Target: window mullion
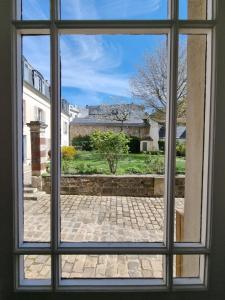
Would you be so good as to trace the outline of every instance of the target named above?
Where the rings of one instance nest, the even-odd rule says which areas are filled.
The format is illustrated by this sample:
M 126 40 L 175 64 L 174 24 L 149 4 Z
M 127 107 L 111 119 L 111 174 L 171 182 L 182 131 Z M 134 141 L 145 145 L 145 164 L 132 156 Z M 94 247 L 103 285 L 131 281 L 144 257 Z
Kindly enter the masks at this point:
M 178 65 L 178 10 L 178 0 L 171 0 L 170 3 L 171 13 L 171 17 L 174 21 L 174 25 L 173 25 L 169 35 L 168 42 L 168 58 L 169 62 L 168 75 L 168 101 L 166 119 L 166 126 L 167 130 L 166 135 L 166 164 L 165 185 L 166 213 L 167 218 L 166 223 L 166 244 L 168 248 L 168 253 L 166 265 L 166 275 L 167 285 L 172 289 L 173 275 L 173 247 L 174 225 L 174 207 L 175 195 L 174 191 L 175 185 L 176 152 L 176 109 L 177 87 Z
M 22 18 L 22 0 L 18 0 L 16 1 L 12 1 L 13 3 L 13 20 L 21 20 Z
M 58 31 L 55 25 L 55 22 L 58 18 L 58 0 L 51 0 L 51 28 L 50 32 L 51 48 L 51 119 L 52 123 L 51 136 L 51 151 L 52 155 L 51 172 L 51 180 L 52 178 L 51 187 L 51 232 L 52 266 L 52 281 L 53 289 L 56 289 L 59 281 L 59 270 L 58 257 L 56 253 L 59 244 L 60 234 L 60 208 L 59 204 L 60 194 L 60 146 L 61 142 L 60 139 L 60 116 L 61 112 L 60 89 L 60 68 L 59 45 L 59 40 Z

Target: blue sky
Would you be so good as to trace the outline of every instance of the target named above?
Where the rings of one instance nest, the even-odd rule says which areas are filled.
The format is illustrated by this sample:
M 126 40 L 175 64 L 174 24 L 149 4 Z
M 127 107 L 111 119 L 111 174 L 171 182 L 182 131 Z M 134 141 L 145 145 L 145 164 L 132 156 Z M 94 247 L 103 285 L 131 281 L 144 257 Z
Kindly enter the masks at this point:
M 80 105 L 122 102 L 127 102 L 138 101 L 131 97 L 129 82 L 130 78 L 136 71 L 136 67 L 141 64 L 146 53 L 151 53 L 162 44 L 166 42 L 166 36 L 152 35 L 65 35 L 60 37 L 60 43 L 62 70 L 62 97 L 67 99 L 69 102 Z M 167 11 L 166 0 L 85 0 L 62 0 L 62 18 L 73 19 L 115 19 L 117 15 L 122 19 L 136 18 L 143 19 L 149 18 L 154 19 L 159 19 L 166 18 Z M 23 38 L 23 54 L 33 66 L 41 72 L 48 81 L 50 78 L 50 40 L 48 36 L 28 36 Z M 49 5 L 47 0 L 23 0 L 23 19 L 47 19 L 49 16 Z M 181 12 L 185 19 L 186 8 L 186 0 L 182 2 Z M 119 10 L 121 14 L 116 14 Z

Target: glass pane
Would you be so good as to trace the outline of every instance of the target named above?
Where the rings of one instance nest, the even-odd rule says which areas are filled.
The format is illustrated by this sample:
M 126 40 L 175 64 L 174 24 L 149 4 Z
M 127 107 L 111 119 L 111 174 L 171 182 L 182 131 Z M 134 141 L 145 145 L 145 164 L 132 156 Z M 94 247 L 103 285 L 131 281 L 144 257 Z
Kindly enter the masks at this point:
M 210 19 L 211 9 L 211 5 L 210 7 L 211 0 L 180 0 L 179 3 L 179 18 L 181 19 L 200 20 Z
M 190 278 L 198 278 L 202 275 L 204 268 L 204 259 L 205 259 L 204 255 L 176 255 L 175 254 L 174 259 L 173 276 L 177 278 L 185 278 L 183 277 Z
M 47 175 L 50 169 L 49 152 L 51 143 L 50 102 L 50 55 L 49 48 L 50 40 L 48 36 L 23 36 L 22 43 L 23 55 L 22 60 L 23 82 L 23 100 L 22 104 L 23 116 L 23 175 L 24 197 L 24 234 L 23 241 L 44 242 L 50 241 L 50 195 L 43 192 L 43 176 Z
M 163 257 L 159 255 L 62 255 L 61 257 L 62 279 L 83 278 L 150 278 L 163 278 Z
M 21 258 L 23 258 L 24 270 L 24 279 L 29 279 L 36 280 L 45 279 L 43 280 L 51 279 L 51 256 L 47 255 L 25 255 Z
M 142 19 L 166 19 L 168 14 L 168 5 L 167 0 L 138 0 L 140 1 L 132 0 L 61 0 L 61 19 L 94 20 L 113 20 L 118 19 L 125 20 L 131 19 L 135 20 Z
M 61 79 L 62 84 L 61 145 L 62 152 L 61 171 L 61 240 L 69 242 L 100 241 L 127 241 L 154 242 L 163 240 L 164 226 L 164 153 L 165 134 L 161 127 L 165 129 L 167 73 L 167 49 L 166 36 L 128 35 L 101 35 L 97 36 L 79 35 L 61 36 Z M 45 191 L 49 193 L 49 178 L 45 177 Z M 156 98 L 158 87 L 160 91 L 159 98 Z
M 181 35 L 179 41 L 179 68 L 177 102 L 177 124 L 176 141 L 177 164 L 176 209 L 175 213 L 176 219 L 175 238 L 177 242 L 199 242 L 201 241 L 203 206 L 204 202 L 202 202 L 203 194 L 203 179 L 206 174 L 206 168 L 203 164 L 204 158 L 204 150 L 207 150 L 204 146 L 204 141 L 206 133 L 205 124 L 206 90 L 206 35 Z
M 49 19 L 50 17 L 50 4 L 49 0 L 22 0 L 22 19 L 25 20 L 42 20 Z

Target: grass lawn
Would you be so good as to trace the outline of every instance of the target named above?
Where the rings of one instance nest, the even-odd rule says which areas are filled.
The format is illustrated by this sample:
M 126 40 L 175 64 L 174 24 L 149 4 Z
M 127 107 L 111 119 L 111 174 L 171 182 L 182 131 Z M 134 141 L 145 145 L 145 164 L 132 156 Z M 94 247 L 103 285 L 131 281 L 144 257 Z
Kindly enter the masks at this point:
M 162 174 L 164 173 L 163 169 L 164 163 L 164 155 L 151 155 L 140 153 L 142 154 L 131 154 L 125 155 L 118 161 L 117 175 L 130 174 L 151 174 L 155 173 Z M 75 159 L 70 161 L 66 160 L 62 160 L 62 173 L 67 174 L 110 174 L 108 165 L 107 161 L 103 160 L 99 154 L 93 151 L 79 151 Z M 181 157 L 177 157 L 176 161 L 177 169 L 177 174 L 185 174 L 185 159 Z

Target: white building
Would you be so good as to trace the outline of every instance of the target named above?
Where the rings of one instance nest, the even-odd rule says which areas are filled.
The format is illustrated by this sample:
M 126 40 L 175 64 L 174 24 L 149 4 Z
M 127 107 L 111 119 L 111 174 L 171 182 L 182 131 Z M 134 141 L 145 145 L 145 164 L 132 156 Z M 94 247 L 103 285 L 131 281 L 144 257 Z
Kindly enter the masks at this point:
M 24 166 L 30 167 L 31 163 L 31 149 L 30 128 L 26 125 L 32 121 L 40 121 L 44 122 L 48 126 L 45 130 L 45 135 L 47 151 L 50 150 L 51 138 L 51 114 L 50 91 L 50 86 L 48 82 L 43 77 L 40 73 L 31 66 L 25 58 L 23 60 L 23 152 Z M 64 98 L 61 102 L 61 146 L 69 145 L 69 131 L 70 115 L 69 104 Z
M 148 117 L 149 129 L 149 134 L 146 136 L 141 138 L 140 145 L 140 151 L 143 152 L 154 151 L 158 151 L 159 149 L 159 144 L 158 146 L 159 138 L 159 124 L 153 120 L 149 118 Z
M 69 107 L 70 121 L 71 121 L 79 116 L 79 112 L 80 112 L 78 107 L 79 106 L 70 104 Z

